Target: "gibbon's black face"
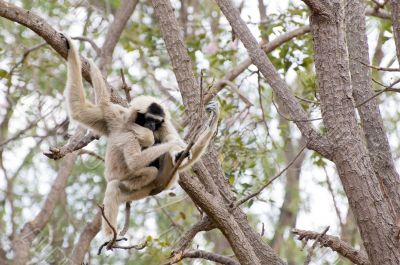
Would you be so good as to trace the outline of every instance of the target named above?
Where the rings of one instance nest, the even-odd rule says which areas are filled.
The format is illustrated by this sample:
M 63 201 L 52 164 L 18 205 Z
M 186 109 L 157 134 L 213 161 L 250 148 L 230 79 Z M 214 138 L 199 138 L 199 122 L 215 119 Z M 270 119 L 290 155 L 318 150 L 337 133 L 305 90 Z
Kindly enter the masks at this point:
M 152 103 L 147 109 L 148 110 L 144 113 L 138 113 L 138 115 L 135 122 L 139 125 L 140 125 L 149 129 L 153 131 L 153 132 L 157 130 L 161 127 L 165 117 L 165 113 L 163 109 L 160 105 L 156 103 Z

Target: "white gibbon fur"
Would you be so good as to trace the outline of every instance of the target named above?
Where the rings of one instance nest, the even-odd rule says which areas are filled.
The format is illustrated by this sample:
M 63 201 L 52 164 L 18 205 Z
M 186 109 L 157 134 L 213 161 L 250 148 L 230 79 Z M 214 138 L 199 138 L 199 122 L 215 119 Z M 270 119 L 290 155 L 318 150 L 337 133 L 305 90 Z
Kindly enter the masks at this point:
M 100 71 L 91 60 L 90 65 L 90 74 L 96 97 L 96 105 L 86 100 L 82 81 L 81 68 L 81 62 L 78 52 L 70 38 L 66 38 L 68 50 L 68 67 L 67 82 L 65 94 L 67 99 L 68 111 L 70 118 L 93 130 L 107 137 L 107 146 L 105 158 L 105 176 L 107 180 L 107 185 L 103 203 L 106 217 L 112 226 L 117 229 L 118 206 L 125 202 L 141 199 L 150 195 L 156 194 L 170 187 L 178 177 L 178 173 L 189 167 L 201 157 L 217 128 L 219 109 L 218 104 L 211 104 L 207 107 L 213 114 L 210 124 L 201 134 L 191 150 L 191 154 L 180 165 L 177 173 L 170 177 L 171 171 L 186 145 L 177 132 L 170 119 L 168 111 L 158 99 L 150 96 L 140 96 L 133 99 L 129 108 L 125 108 L 110 101 L 110 95 Z M 136 123 L 139 116 L 144 118 L 145 122 L 150 121 L 155 123 L 157 127 L 151 130 Z M 104 235 L 108 239 L 113 238 L 113 231 L 103 218 L 102 227 Z M 159 167 L 151 166 L 152 161 L 159 161 Z M 153 111 L 155 105 L 162 112 Z

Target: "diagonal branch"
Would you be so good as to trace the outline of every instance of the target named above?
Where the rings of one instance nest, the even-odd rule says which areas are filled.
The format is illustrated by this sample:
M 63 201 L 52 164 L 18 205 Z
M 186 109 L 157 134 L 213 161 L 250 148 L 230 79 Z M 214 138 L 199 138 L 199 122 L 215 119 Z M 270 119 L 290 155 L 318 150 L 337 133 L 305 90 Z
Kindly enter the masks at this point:
M 310 122 L 299 122 L 308 120 L 308 116 L 299 103 L 284 80 L 280 76 L 250 31 L 246 24 L 240 16 L 239 12 L 230 0 L 216 0 L 221 10 L 246 48 L 254 65 L 258 68 L 272 88 L 275 94 L 280 98 L 287 109 L 291 119 L 296 121 L 295 123 L 305 138 L 307 143 L 307 148 L 315 150 L 328 159 L 332 159 L 332 153 L 331 146 L 327 139 L 321 135 L 315 130 Z
M 332 15 L 332 14 L 326 1 L 322 0 L 303 0 L 303 1 L 310 9 L 313 13 L 323 16 L 328 17 Z
M 90 243 L 100 230 L 101 226 L 101 213 L 99 210 L 91 222 L 88 222 L 81 233 L 78 240 L 73 249 L 70 259 L 71 260 L 73 264 L 83 264 L 84 257 L 87 252 L 89 251 Z
M 249 67 L 252 63 L 251 58 L 247 58 L 233 69 L 224 75 L 220 80 L 216 82 L 212 89 L 212 92 L 206 95 L 205 100 L 206 103 L 212 99 L 212 97 L 222 89 L 223 89 L 226 84 L 226 80 L 232 81 L 236 78 Z M 278 47 L 294 38 L 304 35 L 310 31 L 310 27 L 307 25 L 282 34 L 274 39 L 267 43 L 261 42 L 262 47 L 265 53 L 269 53 Z
M 114 16 L 114 20 L 109 27 L 103 44 L 101 50 L 101 56 L 99 64 L 101 70 L 104 75 L 107 68 L 111 63 L 114 50 L 119 40 L 123 30 L 136 7 L 138 0 L 122 0 L 119 8 L 116 12 Z
M 26 10 L 10 3 L 0 0 L 0 16 L 25 26 L 33 31 L 43 38 L 53 49 L 65 59 L 67 58 L 68 51 L 63 38 L 61 38 L 61 34 L 50 25 L 46 20 L 29 10 Z M 91 83 L 89 64 L 85 57 L 81 56 L 82 64 L 82 74 L 85 79 L 90 83 Z M 125 100 L 112 90 L 110 85 L 109 87 L 111 91 L 111 100 L 115 103 L 125 106 L 127 105 Z
M 298 236 L 298 240 L 306 241 L 311 240 L 316 240 L 324 247 L 330 248 L 335 251 L 342 256 L 345 257 L 355 264 L 364 265 L 371 265 L 367 256 L 363 251 L 354 249 L 348 242 L 342 241 L 339 237 L 328 235 L 323 235 L 316 232 L 297 229 L 293 229 L 292 232 Z
M 194 251 L 189 251 L 177 257 L 164 265 L 170 265 L 175 264 L 179 262 L 185 258 L 200 259 L 202 259 L 212 261 L 220 264 L 227 265 L 240 265 L 240 263 L 234 260 L 229 257 L 214 253 L 202 250 L 192 250 Z

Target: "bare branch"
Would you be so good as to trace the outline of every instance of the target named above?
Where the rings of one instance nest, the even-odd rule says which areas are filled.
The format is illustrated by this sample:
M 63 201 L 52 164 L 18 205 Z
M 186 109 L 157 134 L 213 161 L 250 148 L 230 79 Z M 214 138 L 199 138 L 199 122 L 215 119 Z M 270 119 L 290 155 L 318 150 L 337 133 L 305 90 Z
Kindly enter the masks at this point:
M 37 15 L 33 12 L 29 10 L 26 10 L 10 3 L 0 0 L 0 16 L 6 18 L 10 20 L 18 23 L 27 27 L 36 33 L 40 36 L 59 54 L 66 60 L 68 54 L 68 50 L 66 46 L 65 41 L 61 36 L 61 33 L 57 31 L 44 19 Z M 89 64 L 85 57 L 81 56 L 82 64 L 82 74 L 85 79 L 91 84 Z M 114 103 L 124 105 L 122 106 L 127 106 L 126 101 L 120 97 L 116 92 L 115 94 L 108 84 L 109 89 L 112 91 L 111 95 L 111 99 Z
M 117 240 L 117 233 L 115 227 L 112 226 L 110 222 L 105 215 L 104 209 L 104 205 L 99 205 L 99 204 L 97 205 L 101 212 L 101 214 L 103 218 L 106 222 L 108 226 L 112 229 L 113 234 L 113 238 L 109 241 L 104 243 L 99 249 L 98 251 L 98 255 L 102 254 L 101 253 L 102 248 L 106 245 L 107 250 L 108 250 L 112 249 L 114 245 Z
M 332 14 L 327 3 L 323 0 L 303 0 L 303 1 L 310 9 L 313 13 L 323 16 L 328 17 Z
M 307 256 L 305 260 L 304 265 L 308 265 L 311 261 L 311 258 L 319 240 L 326 234 L 329 229 L 329 226 L 327 226 L 323 231 L 315 240 L 308 252 Z
M 391 15 L 391 19 L 393 30 L 394 40 L 396 47 L 396 51 L 397 59 L 400 65 L 400 14 L 400 0 L 391 0 L 391 8 L 392 6 Z
M 38 49 L 39 49 L 47 44 L 46 42 L 43 42 L 28 49 L 24 51 L 23 55 L 20 61 L 19 61 L 13 66 L 9 72 L 10 77 L 11 76 L 17 67 L 23 63 L 26 59 L 30 53 Z
M 363 251 L 354 249 L 353 247 L 346 242 L 341 240 L 339 237 L 328 235 L 323 235 L 320 237 L 321 234 L 316 232 L 297 229 L 292 229 L 293 234 L 297 235 L 299 240 L 306 240 L 304 241 L 312 240 L 316 240 L 324 247 L 328 247 L 340 254 L 341 256 L 345 257 L 355 264 L 362 265 L 371 265 L 367 256 Z
M 378 96 L 387 91 L 393 91 L 397 92 L 395 88 L 394 90 L 393 88 L 396 84 L 400 83 L 400 79 L 398 79 L 390 85 L 386 87 L 382 90 L 372 96 L 364 101 L 357 105 L 356 104 L 356 108 L 358 108 L 362 106 Z M 376 82 L 375 80 L 372 81 Z
M 199 259 L 203 259 L 215 262 L 220 264 L 227 265 L 240 265 L 240 263 L 226 256 L 202 250 L 192 250 L 194 251 L 189 251 L 178 256 L 175 256 L 171 259 L 172 260 L 164 265 L 170 265 L 175 264 L 184 259 L 185 258 Z
M 213 87 L 211 93 L 207 94 L 205 98 L 205 102 L 209 102 L 213 97 L 217 93 L 224 88 L 225 84 L 224 80 L 233 81 L 237 77 L 244 71 L 252 64 L 251 58 L 247 58 L 241 63 L 233 69 L 227 73 L 218 81 L 216 83 Z M 269 53 L 278 47 L 294 38 L 305 34 L 310 31 L 310 27 L 307 25 L 291 31 L 282 34 L 266 44 L 262 42 L 260 43 L 265 53 Z
M 120 69 L 120 73 L 122 81 L 122 89 L 123 89 L 125 93 L 126 99 L 128 103 L 131 102 L 131 98 L 130 93 L 131 87 L 127 85 L 125 78 L 124 72 L 123 69 Z
M 238 11 L 230 0 L 215 0 L 232 27 L 246 48 L 251 59 L 263 75 L 274 91 L 275 94 L 280 98 L 287 109 L 291 119 L 296 120 L 297 126 L 305 138 L 308 146 L 307 147 L 318 152 L 329 159 L 332 159 L 332 149 L 327 139 L 314 129 L 310 122 L 297 122 L 300 121 L 307 120 L 307 115 L 296 98 L 294 96 L 286 83 L 279 74 L 273 65 L 259 45 L 240 15 Z
M 101 226 L 101 213 L 99 210 L 91 222 L 87 223 L 79 237 L 78 241 L 75 245 L 71 255 L 70 258 L 73 264 L 83 264 L 84 259 L 85 255 L 89 250 L 90 244 L 93 239 L 97 234 L 100 230 Z
M 101 56 L 99 64 L 101 70 L 103 74 L 104 74 L 112 60 L 112 55 L 124 28 L 136 7 L 138 0 L 122 0 L 119 8 L 116 12 L 114 16 L 114 20 L 109 27 L 107 33 L 105 37 L 105 41 L 102 46 L 101 51 Z
M 391 17 L 390 13 L 386 12 L 388 11 L 382 10 L 376 10 L 372 8 L 367 8 L 365 14 L 366 12 L 366 15 L 372 16 L 384 19 L 390 19 Z
M 86 154 L 90 156 L 92 156 L 104 162 L 106 160 L 103 157 L 94 152 L 90 150 L 82 149 L 80 149 L 78 153 L 80 154 L 78 155 Z
M 89 43 L 95 51 L 98 56 L 101 54 L 101 50 L 94 41 L 90 38 L 83 36 L 75 36 L 77 37 L 72 37 L 72 39 L 83 41 L 85 41 Z
M 52 159 L 57 160 L 63 157 L 67 154 L 80 149 L 86 146 L 91 142 L 96 139 L 99 139 L 97 135 L 96 135 L 92 132 L 90 132 L 85 135 L 83 134 L 81 139 L 78 140 L 80 141 L 71 141 L 67 144 L 63 146 L 58 148 L 56 147 L 52 147 L 47 151 L 42 154 L 46 155 L 48 158 Z
M 176 254 L 177 253 L 183 253 L 188 247 L 191 243 L 194 238 L 197 234 L 198 233 L 202 231 L 209 231 L 215 228 L 215 226 L 209 218 L 208 216 L 204 216 L 202 219 L 195 224 L 188 230 L 185 232 L 176 245 L 175 250 L 172 251 L 172 255 Z
M 12 243 L 13 248 L 15 255 L 13 260 L 14 264 L 25 264 L 29 259 L 29 255 L 30 247 L 32 243 L 35 238 L 41 231 L 46 225 L 49 221 L 56 206 L 58 202 L 61 197 L 62 192 L 65 188 L 67 184 L 67 180 L 74 165 L 77 157 L 77 153 L 72 153 L 67 156 L 63 161 L 60 166 L 57 176 L 53 183 L 53 184 L 39 213 L 35 216 L 33 220 L 26 223 L 23 226 L 20 233 L 16 236 Z

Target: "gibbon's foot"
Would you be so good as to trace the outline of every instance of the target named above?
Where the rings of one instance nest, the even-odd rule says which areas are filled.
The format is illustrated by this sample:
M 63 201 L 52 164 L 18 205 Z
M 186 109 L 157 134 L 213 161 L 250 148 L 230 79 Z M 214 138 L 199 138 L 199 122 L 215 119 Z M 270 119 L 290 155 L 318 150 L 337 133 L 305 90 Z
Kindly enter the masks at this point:
M 180 158 L 184 155 L 185 150 L 183 150 L 175 154 L 175 159 L 174 164 L 176 164 Z M 187 157 L 189 161 L 190 160 L 192 159 L 192 154 L 190 150 L 187 154 L 186 152 L 184 159 L 185 158 Z
M 123 182 L 121 180 L 118 185 L 119 189 L 123 192 L 125 193 L 129 193 L 133 191 Z
M 212 112 L 216 113 L 219 109 L 219 103 L 216 101 L 211 101 L 207 104 L 206 109 L 208 112 Z
M 69 50 L 70 49 L 70 45 L 67 37 L 62 33 L 60 33 L 61 37 L 61 39 L 63 39 L 65 41 L 67 49 Z
M 108 245 L 111 241 L 107 241 L 105 242 L 99 247 L 97 255 L 100 255 L 102 251 L 103 248 Z M 123 238 L 116 239 L 115 242 L 123 241 L 127 241 L 128 239 L 125 237 L 121 237 Z M 108 248 L 107 246 L 107 250 L 111 249 L 112 248 Z

